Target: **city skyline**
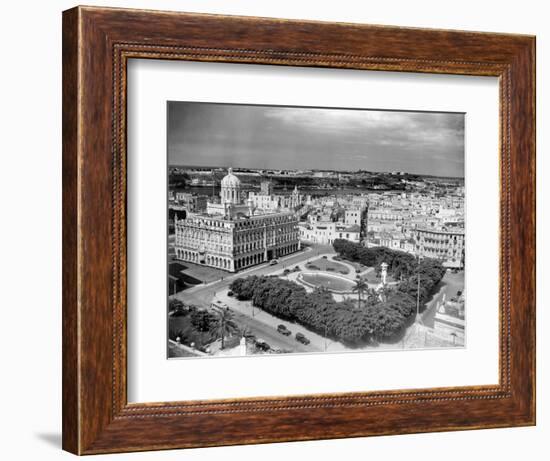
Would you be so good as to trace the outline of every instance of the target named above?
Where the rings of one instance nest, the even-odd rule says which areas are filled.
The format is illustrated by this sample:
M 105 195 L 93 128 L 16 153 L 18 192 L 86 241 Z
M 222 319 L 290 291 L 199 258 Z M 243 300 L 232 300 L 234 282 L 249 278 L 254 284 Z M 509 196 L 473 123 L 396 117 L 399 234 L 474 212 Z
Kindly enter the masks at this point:
M 297 170 L 311 170 L 311 155 L 315 155 L 315 170 L 350 171 L 363 170 L 377 172 L 403 171 L 413 174 L 464 178 L 464 113 L 411 112 L 355 109 L 244 105 L 173 101 L 168 103 L 168 160 L 170 165 L 199 165 L 203 167 L 216 167 L 231 166 L 254 169 Z
M 464 114 L 297 107 L 253 106 L 206 103 L 169 102 L 167 130 L 168 139 L 167 198 L 168 213 L 167 282 L 167 354 L 168 358 L 239 357 L 278 354 L 298 354 L 464 347 L 466 327 L 464 277 L 466 248 L 464 163 Z
M 184 169 L 198 169 L 227 170 L 231 167 L 236 175 L 245 174 L 238 170 L 263 171 L 293 171 L 316 172 L 333 172 L 355 174 L 364 173 L 362 172 L 377 174 L 386 174 L 403 173 L 413 175 L 413 176 L 455 179 L 464 179 L 464 176 L 452 176 L 444 174 L 439 175 L 416 173 L 412 173 L 405 171 L 393 170 L 395 171 L 377 171 L 362 169 L 358 170 L 338 169 L 325 169 L 321 168 L 299 169 L 276 169 L 256 168 L 252 168 L 235 165 L 199 165 L 177 164 L 169 164 L 167 168 Z

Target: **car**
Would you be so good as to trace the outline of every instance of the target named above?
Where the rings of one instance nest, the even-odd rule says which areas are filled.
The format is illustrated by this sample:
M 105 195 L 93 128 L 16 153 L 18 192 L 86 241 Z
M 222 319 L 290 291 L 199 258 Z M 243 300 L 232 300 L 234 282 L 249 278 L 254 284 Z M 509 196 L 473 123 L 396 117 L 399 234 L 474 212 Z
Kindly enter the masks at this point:
M 279 261 L 277 259 L 273 259 L 272 261 L 271 259 L 270 265 L 274 265 L 278 264 Z
M 291 334 L 291 332 L 285 325 L 281 324 L 279 326 L 278 324 L 277 331 L 280 333 L 286 336 L 292 335 Z
M 257 340 L 256 338 L 255 344 L 257 348 L 263 351 L 269 351 L 271 348 L 269 344 L 265 341 L 262 339 L 258 338 Z
M 310 341 L 306 336 L 301 333 L 296 333 L 295 337 L 297 341 L 305 345 L 307 345 L 311 342 Z

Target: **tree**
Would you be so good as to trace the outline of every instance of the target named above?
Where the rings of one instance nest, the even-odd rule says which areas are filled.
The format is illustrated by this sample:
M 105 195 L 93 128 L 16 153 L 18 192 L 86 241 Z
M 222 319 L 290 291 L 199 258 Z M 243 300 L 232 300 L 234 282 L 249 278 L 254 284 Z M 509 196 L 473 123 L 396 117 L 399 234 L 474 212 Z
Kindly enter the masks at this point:
M 214 325 L 215 319 L 211 313 L 206 310 L 197 310 L 192 313 L 191 318 L 191 324 L 197 331 L 201 333 L 201 345 L 205 346 L 204 345 L 204 333 L 210 331 Z
M 366 266 L 377 267 L 376 272 L 379 273 L 379 267 L 382 262 L 388 263 L 388 271 L 397 279 L 403 280 L 410 276 L 415 266 L 415 259 L 413 255 L 399 250 L 394 250 L 384 247 L 379 247 L 365 248 L 361 243 L 357 243 L 342 239 L 336 239 L 333 244 L 333 247 L 340 256 L 346 259 L 359 262 Z
M 363 293 L 365 293 L 368 289 L 369 288 L 367 283 L 366 283 L 364 279 L 360 278 L 355 281 L 355 285 L 353 289 L 354 292 L 355 290 L 358 294 L 358 307 L 361 308 L 361 300 Z
M 216 312 L 217 320 L 215 328 L 218 337 L 221 337 L 221 349 L 224 349 L 225 345 L 225 336 L 233 333 L 239 330 L 239 327 L 234 318 L 233 312 L 226 308 L 225 309 L 221 309 Z
M 361 346 L 375 338 L 386 339 L 395 338 L 402 333 L 416 311 L 417 283 L 418 273 L 421 279 L 420 299 L 424 304 L 437 287 L 445 272 L 440 261 L 425 259 L 418 264 L 410 264 L 410 254 L 402 258 L 401 254 L 397 256 L 402 268 L 411 268 L 408 276 L 403 273 L 403 280 L 394 287 L 386 287 L 381 300 L 375 290 L 369 289 L 365 280 L 358 280 L 355 289 L 359 297 L 359 306 L 363 305 L 362 309 L 357 309 L 357 303 L 350 300 L 337 302 L 328 290 L 320 288 L 308 293 L 303 286 L 291 281 L 273 276 L 252 276 L 234 280 L 230 286 L 238 300 L 250 300 L 253 305 L 279 318 L 298 323 L 317 333 L 334 339 L 350 346 Z M 334 245 L 340 248 L 348 247 L 363 259 L 369 251 L 369 260 L 391 261 L 397 264 L 397 260 L 391 258 L 393 250 L 382 248 L 375 252 L 345 240 L 337 240 Z
M 184 337 L 184 334 L 182 330 L 181 329 L 175 330 L 177 329 L 170 328 L 169 333 L 169 339 L 170 339 L 177 342 L 178 338 L 182 341 Z
M 168 307 L 168 312 L 182 310 L 184 307 L 184 305 L 182 301 L 178 299 L 174 298 L 173 298 L 169 300 Z
M 369 288 L 366 292 L 366 296 L 365 300 L 368 307 L 377 303 L 379 299 L 378 295 L 375 289 L 373 288 Z

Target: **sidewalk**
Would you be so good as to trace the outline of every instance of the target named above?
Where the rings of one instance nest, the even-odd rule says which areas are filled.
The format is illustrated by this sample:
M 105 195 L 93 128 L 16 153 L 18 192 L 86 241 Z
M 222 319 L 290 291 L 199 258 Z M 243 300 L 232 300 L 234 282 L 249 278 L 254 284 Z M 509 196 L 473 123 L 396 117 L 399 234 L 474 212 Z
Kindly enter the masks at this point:
M 315 333 L 298 324 L 280 319 L 256 307 L 253 307 L 251 301 L 240 301 L 232 297 L 227 296 L 227 292 L 217 294 L 216 299 L 226 304 L 230 309 L 252 318 L 272 328 L 276 331 L 278 325 L 283 324 L 292 332 L 293 339 L 299 331 L 311 341 L 311 346 L 319 351 L 338 352 L 353 350 L 338 342 L 333 341 Z M 251 314 L 254 308 L 254 316 Z

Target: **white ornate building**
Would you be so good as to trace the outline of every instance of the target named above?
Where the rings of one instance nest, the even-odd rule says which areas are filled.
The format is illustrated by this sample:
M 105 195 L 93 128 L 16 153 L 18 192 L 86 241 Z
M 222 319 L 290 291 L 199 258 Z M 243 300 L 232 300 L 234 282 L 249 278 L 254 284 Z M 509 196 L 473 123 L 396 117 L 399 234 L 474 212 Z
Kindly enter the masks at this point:
M 360 243 L 360 226 L 356 225 L 348 226 L 341 224 L 343 223 L 328 221 L 321 221 L 301 223 L 299 223 L 299 230 L 301 240 L 319 244 L 332 245 L 336 239 L 345 239 L 356 243 Z
M 418 228 L 415 233 L 416 249 L 416 253 L 421 256 L 442 260 L 444 267 L 459 269 L 464 268 L 465 246 L 465 236 L 464 229 L 424 229 Z
M 294 209 L 304 204 L 306 200 L 305 196 L 299 193 L 298 189 L 296 186 L 292 193 L 287 195 L 279 194 L 274 194 L 272 184 L 268 181 L 263 181 L 261 184 L 261 188 L 260 192 L 249 192 L 249 199 L 254 207 L 254 208 L 267 211 L 273 211 L 286 209 L 289 210 Z
M 256 210 L 250 198 L 243 204 L 240 180 L 229 170 L 221 183 L 220 202 L 207 202 L 207 213 L 189 213 L 185 219 L 175 218 L 175 252 L 178 259 L 234 272 L 300 250 L 298 223 L 298 219 L 294 213 L 289 211 L 265 212 Z

